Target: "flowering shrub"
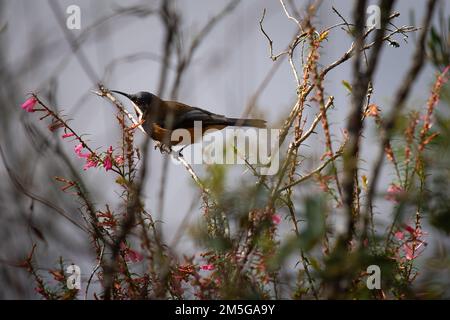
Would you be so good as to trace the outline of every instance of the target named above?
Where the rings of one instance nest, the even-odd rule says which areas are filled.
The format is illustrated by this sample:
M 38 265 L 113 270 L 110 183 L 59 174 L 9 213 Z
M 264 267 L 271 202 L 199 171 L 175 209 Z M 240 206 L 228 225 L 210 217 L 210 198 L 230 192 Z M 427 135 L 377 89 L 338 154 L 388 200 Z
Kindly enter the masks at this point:
M 97 94 L 111 103 L 116 109 L 116 119 L 121 131 L 121 142 L 104 147 L 95 146 L 95 138 L 90 142 L 37 94 L 33 94 L 20 106 L 32 117 L 38 117 L 66 143 L 74 145 L 72 156 L 77 162 L 81 171 L 100 170 L 105 175 L 113 175 L 116 186 L 120 191 L 116 204 L 104 204 L 100 210 L 76 179 L 59 176 L 55 178 L 62 192 L 71 194 L 81 203 L 80 210 L 85 223 L 82 228 L 87 234 L 97 262 L 84 286 L 84 297 L 99 299 L 143 299 L 160 298 L 183 299 L 289 298 L 300 299 L 347 298 L 401 299 L 422 296 L 423 292 L 414 292 L 413 285 L 420 273 L 416 261 L 423 256 L 428 244 L 428 212 L 432 226 L 448 219 L 448 208 L 432 200 L 435 195 L 428 187 L 438 189 L 428 177 L 433 173 L 437 176 L 430 156 L 440 142 L 441 134 L 448 140 L 448 135 L 437 114 L 441 94 L 448 79 L 449 65 L 439 66 L 427 103 L 416 110 L 404 110 L 405 100 L 425 58 L 425 41 L 434 5 L 429 6 L 416 44 L 415 59 L 394 99 L 391 114 L 387 105 L 374 101 L 372 79 L 381 50 L 385 44 L 396 45 L 395 36 L 417 31 L 413 26 L 389 29 L 399 14 L 391 12 L 391 4 L 382 11 L 381 28 L 365 27 L 359 16 L 364 16 L 364 8 L 355 11 L 355 23 L 351 26 L 335 9 L 343 23 L 318 30 L 311 20 L 313 12 L 302 22 L 290 15 L 281 0 L 288 19 L 297 25 L 299 32 L 291 40 L 286 51 L 274 55 L 272 40 L 264 28 L 265 10 L 260 21 L 261 32 L 268 42 L 271 60 L 286 59 L 294 79 L 296 100 L 280 129 L 280 168 L 275 176 L 261 176 L 249 162 L 247 166 L 253 176 L 229 188 L 224 187 L 228 169 L 220 165 L 206 165 L 206 174 L 200 177 L 180 155 L 171 155 L 183 165 L 201 195 L 201 222 L 189 230 L 199 249 L 195 256 L 179 256 L 163 239 L 157 213 L 147 211 L 142 198 L 142 188 L 146 181 L 148 136 L 143 146 L 137 147 L 133 139 L 142 127 L 107 88 L 99 83 Z M 65 261 L 61 258 L 59 267 L 44 274 L 40 273 L 34 247 L 21 265 L 33 276 L 38 294 L 47 299 L 78 299 L 81 292 L 68 286 Z M 355 61 L 353 82 L 342 81 L 345 90 L 351 94 L 352 105 L 347 123 L 332 123 L 330 113 L 334 107 L 334 97 L 328 94 L 326 77 L 331 70 L 351 60 Z M 349 50 L 332 63 L 325 66 L 320 63 L 324 45 L 341 26 L 354 40 Z M 364 125 L 374 122 L 381 151 L 373 156 L 373 171 L 367 172 L 361 168 L 362 157 L 360 147 L 364 140 Z M 366 284 L 370 265 L 378 265 L 382 269 L 381 288 L 370 289 Z M 379 191 L 378 180 L 384 160 L 392 171 L 391 181 Z M 316 144 L 319 156 L 303 156 L 303 147 L 310 142 Z M 336 216 L 344 217 L 341 230 L 337 227 Z M 321 145 L 313 141 L 313 132 L 320 136 Z M 46 280 L 49 275 L 57 282 L 50 286 Z M 382 219 L 377 216 L 381 208 L 387 212 Z M 90 285 L 95 281 L 100 284 L 94 289 Z M 307 116 L 306 110 L 312 111 L 313 116 Z M 367 54 L 366 65 L 361 61 Z M 450 231 L 449 223 L 443 230 Z

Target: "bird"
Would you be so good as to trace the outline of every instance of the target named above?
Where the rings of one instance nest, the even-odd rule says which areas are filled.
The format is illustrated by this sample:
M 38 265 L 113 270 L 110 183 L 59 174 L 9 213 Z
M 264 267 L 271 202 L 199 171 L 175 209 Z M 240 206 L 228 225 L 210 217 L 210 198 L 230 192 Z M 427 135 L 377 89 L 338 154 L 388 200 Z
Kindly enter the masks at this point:
M 202 127 L 202 137 L 207 130 L 213 129 L 220 130 L 228 126 L 252 127 L 259 128 L 266 128 L 266 121 L 261 119 L 235 118 L 231 118 L 196 107 L 191 106 L 177 101 L 167 101 L 160 98 L 156 95 L 149 92 L 143 91 L 131 94 L 116 90 L 110 91 L 126 97 L 132 102 L 140 123 L 147 134 L 154 140 L 170 149 L 174 146 L 184 143 L 184 147 L 197 141 L 200 137 L 194 137 L 194 122 L 201 121 Z M 189 131 L 191 140 L 186 141 L 180 137 L 176 140 L 172 139 L 172 132 L 177 129 L 185 129 Z

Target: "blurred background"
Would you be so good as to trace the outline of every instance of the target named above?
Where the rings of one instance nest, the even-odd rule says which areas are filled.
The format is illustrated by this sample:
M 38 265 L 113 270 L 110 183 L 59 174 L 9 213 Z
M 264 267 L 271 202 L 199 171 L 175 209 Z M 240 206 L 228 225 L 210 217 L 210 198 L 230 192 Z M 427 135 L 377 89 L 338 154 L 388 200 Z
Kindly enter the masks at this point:
M 0 0 L 0 144 L 4 157 L 0 164 L 0 299 L 37 298 L 29 273 L 16 266 L 30 251 L 33 243 L 38 243 L 39 267 L 44 270 L 53 268 L 60 256 L 80 266 L 83 278 L 88 277 L 95 261 L 84 233 L 48 206 L 31 199 L 29 195 L 43 199 L 66 212 L 77 221 L 82 221 L 77 212 L 79 205 L 71 195 L 61 192 L 54 176 L 76 176 L 82 179 L 99 208 L 118 203 L 114 175 L 96 169 L 82 170 L 83 162 L 75 156 L 72 143 L 62 140 L 60 132 L 50 133 L 35 115 L 23 112 L 20 107 L 31 92 L 36 92 L 52 106 L 72 119 L 71 125 L 78 132 L 85 134 L 95 147 L 105 148 L 120 142 L 120 133 L 112 105 L 89 91 L 97 86 L 80 64 L 64 33 L 69 32 L 101 81 L 109 88 L 132 93 L 140 91 L 157 92 L 164 44 L 161 19 L 156 13 L 160 1 L 58 1 L 60 11 L 54 11 L 48 1 Z M 259 27 L 262 11 L 266 8 L 264 27 L 274 42 L 274 52 L 285 50 L 296 29 L 295 24 L 288 20 L 279 2 L 271 0 L 246 0 L 238 3 L 235 9 L 218 22 L 200 44 L 180 85 L 177 100 L 231 117 L 239 117 L 250 103 L 267 74 L 272 76 L 256 100 L 251 116 L 265 118 L 271 128 L 279 128 L 296 101 L 296 84 L 288 63 L 282 60 L 276 68 L 269 56 L 268 44 Z M 186 170 L 169 161 L 162 219 L 165 242 L 170 243 L 187 214 L 194 224 L 201 216 L 199 194 Z M 406 41 L 399 36 L 400 47 L 385 46 L 375 78 L 372 101 L 381 107 L 388 105 L 407 69 L 415 46 L 415 37 L 411 33 Z M 230 1 L 173 1 L 180 14 L 180 25 L 184 41 L 181 46 L 188 47 L 192 40 L 208 21 L 225 7 Z M 351 81 L 351 64 L 343 64 L 329 74 L 325 84 L 327 93 L 335 96 L 335 108 L 329 115 L 333 135 L 341 139 L 343 125 L 350 107 L 350 96 L 342 84 L 342 80 Z M 159 207 L 161 177 L 164 158 L 159 151 L 149 148 L 149 176 L 144 190 L 148 212 L 155 212 Z M 353 1 L 323 1 L 314 20 L 318 29 L 340 23 L 340 19 L 332 10 L 333 5 L 345 18 L 351 20 Z M 340 28 L 332 30 L 321 51 L 321 64 L 326 65 L 340 57 L 350 46 L 352 38 Z M 414 86 L 408 104 L 415 108 L 424 106 L 436 74 L 436 67 L 428 62 Z M 400 0 L 395 8 L 401 15 L 396 21 L 397 26 L 415 24 L 422 20 L 424 0 Z M 368 162 L 362 165 L 362 170 L 369 170 L 377 139 L 373 123 L 366 127 L 362 155 Z M 57 20 L 69 17 L 66 8 L 75 4 L 81 8 L 81 30 L 63 30 Z M 195 254 L 199 250 L 186 231 L 173 249 L 180 254 Z M 429 232 L 430 254 L 448 245 L 448 239 L 430 227 Z M 244 166 L 232 166 L 226 183 L 233 187 L 239 179 L 252 177 Z M 379 186 L 381 193 L 387 189 L 393 173 L 385 167 Z M 440 1 L 438 12 L 448 19 L 450 7 L 446 1 Z M 380 218 L 390 204 L 382 199 L 376 204 Z M 323 150 L 316 150 L 312 142 L 307 149 L 313 159 L 320 157 Z M 289 232 L 291 227 L 282 220 L 279 233 Z M 300 11 L 307 5 L 307 1 L 293 1 Z M 169 67 L 168 82 L 173 82 L 175 71 Z M 195 164 L 194 169 L 202 176 L 203 166 Z M 137 146 L 143 141 L 142 133 L 137 132 Z M 170 91 L 166 89 L 161 98 L 170 99 Z M 434 15 L 435 26 L 439 24 L 439 15 Z

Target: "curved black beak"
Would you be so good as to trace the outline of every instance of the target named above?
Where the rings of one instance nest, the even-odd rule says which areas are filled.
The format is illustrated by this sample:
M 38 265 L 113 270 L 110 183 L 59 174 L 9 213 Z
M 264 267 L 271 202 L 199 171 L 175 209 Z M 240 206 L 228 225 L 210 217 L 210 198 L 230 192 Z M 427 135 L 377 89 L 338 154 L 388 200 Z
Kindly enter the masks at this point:
M 111 92 L 112 92 L 122 95 L 126 97 L 132 101 L 133 101 L 132 96 L 132 95 L 119 91 L 115 90 L 111 90 Z
M 126 97 L 132 101 L 133 108 L 134 108 L 136 113 L 139 118 L 139 120 L 141 120 L 143 115 L 143 112 L 140 107 L 136 105 L 136 100 L 134 95 L 125 93 L 120 91 L 115 90 L 111 90 L 111 92 L 112 92 L 122 95 Z

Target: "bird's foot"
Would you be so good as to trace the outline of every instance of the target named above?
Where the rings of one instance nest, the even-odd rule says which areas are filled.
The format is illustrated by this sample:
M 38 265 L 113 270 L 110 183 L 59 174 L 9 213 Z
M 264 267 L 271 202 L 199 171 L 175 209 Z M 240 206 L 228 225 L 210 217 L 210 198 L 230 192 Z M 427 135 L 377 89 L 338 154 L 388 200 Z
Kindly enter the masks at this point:
M 158 148 L 162 154 L 165 153 L 170 154 L 172 152 L 172 148 L 169 145 L 162 143 L 158 141 L 156 141 L 155 146 L 154 148 L 156 149 Z

